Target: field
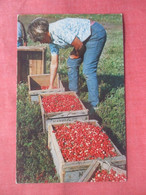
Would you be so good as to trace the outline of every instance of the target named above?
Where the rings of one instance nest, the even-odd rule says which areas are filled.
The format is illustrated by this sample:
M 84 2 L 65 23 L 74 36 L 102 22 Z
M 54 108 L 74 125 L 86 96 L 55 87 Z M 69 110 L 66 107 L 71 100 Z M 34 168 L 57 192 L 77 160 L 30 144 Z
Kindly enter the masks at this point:
M 70 15 L 71 17 L 77 17 L 88 18 L 97 21 L 103 25 L 107 32 L 107 40 L 99 62 L 97 71 L 99 86 L 100 101 L 99 108 L 96 114 L 89 116 L 93 119 L 97 119 L 111 139 L 118 148 L 123 154 L 126 154 L 125 119 L 125 114 L 124 71 L 123 44 L 123 32 L 122 15 Z M 42 125 L 39 105 L 33 105 L 29 102 L 28 93 L 28 88 L 27 83 L 18 83 L 17 98 L 17 182 L 20 183 L 54 182 L 59 182 L 55 172 L 55 168 L 50 154 L 47 148 L 47 134 L 42 134 Z M 59 61 L 59 66 L 58 73 L 60 74 L 62 82 L 66 90 L 68 90 L 68 81 L 66 61 L 72 48 L 65 50 L 60 50 Z M 31 20 L 39 16 L 44 16 L 51 22 L 55 21 L 61 18 L 67 17 L 68 15 L 21 15 L 19 17 L 26 29 Z M 82 71 L 82 65 L 80 68 L 80 77 L 79 82 L 80 90 L 79 97 L 87 108 L 89 108 L 88 101 L 88 95 L 86 83 Z M 49 73 L 50 59 L 50 54 L 48 46 L 47 44 L 46 61 L 46 73 Z M 33 43 L 28 37 L 28 45 L 42 45 L 39 43 Z

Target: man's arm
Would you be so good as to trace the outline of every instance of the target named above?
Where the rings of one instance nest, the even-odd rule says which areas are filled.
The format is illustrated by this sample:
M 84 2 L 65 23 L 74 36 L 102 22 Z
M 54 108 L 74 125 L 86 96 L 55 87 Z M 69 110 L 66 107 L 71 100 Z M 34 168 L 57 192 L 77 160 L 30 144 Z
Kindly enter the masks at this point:
M 56 77 L 58 66 L 58 61 L 59 57 L 56 53 L 56 55 L 51 56 L 51 60 L 50 71 L 50 82 L 49 89 L 52 89 L 54 84 L 54 81 Z

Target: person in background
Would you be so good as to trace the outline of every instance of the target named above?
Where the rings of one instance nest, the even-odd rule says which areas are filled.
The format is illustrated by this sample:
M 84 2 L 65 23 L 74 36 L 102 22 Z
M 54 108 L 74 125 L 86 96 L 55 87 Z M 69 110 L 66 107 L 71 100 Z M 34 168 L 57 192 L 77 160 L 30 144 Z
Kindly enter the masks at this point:
M 27 46 L 27 36 L 23 23 L 18 20 L 17 23 L 17 47 L 22 46 Z
M 59 51 L 60 47 L 65 49 L 69 47 L 74 47 L 67 61 L 68 71 L 69 86 L 69 90 L 74 91 L 78 93 L 79 66 L 83 63 L 83 73 L 85 77 L 87 83 L 88 91 L 88 100 L 95 111 L 98 107 L 99 99 L 98 91 L 97 68 L 98 62 L 104 46 L 106 41 L 106 31 L 102 25 L 94 21 L 88 19 L 76 18 L 65 18 L 52 23 L 48 23 L 47 19 L 43 18 L 36 18 L 29 24 L 28 29 L 28 33 L 30 37 L 34 42 L 38 41 L 41 43 L 48 43 L 50 50 L 51 54 L 50 77 L 50 84 L 49 89 L 53 88 L 54 81 L 56 76 L 58 67 Z

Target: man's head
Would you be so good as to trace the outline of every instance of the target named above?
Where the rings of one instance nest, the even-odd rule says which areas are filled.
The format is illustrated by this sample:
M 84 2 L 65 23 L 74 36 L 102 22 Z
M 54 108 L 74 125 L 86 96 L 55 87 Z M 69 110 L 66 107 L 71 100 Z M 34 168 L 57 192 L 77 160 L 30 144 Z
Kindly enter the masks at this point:
M 43 42 L 43 41 L 45 37 L 48 32 L 48 28 L 49 24 L 47 20 L 43 18 L 40 17 L 35 19 L 29 24 L 28 29 L 27 31 L 30 37 L 34 42 L 39 41 L 39 42 Z

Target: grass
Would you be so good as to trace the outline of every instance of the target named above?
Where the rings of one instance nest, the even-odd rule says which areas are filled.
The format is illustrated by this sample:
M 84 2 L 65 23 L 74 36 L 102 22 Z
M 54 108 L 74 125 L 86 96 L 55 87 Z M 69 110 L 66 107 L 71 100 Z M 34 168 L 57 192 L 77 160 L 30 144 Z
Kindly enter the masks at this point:
M 83 15 L 45 15 L 46 18 L 48 18 L 49 22 L 53 22 L 61 18 L 68 17 L 68 16 L 75 17 L 89 18 L 90 19 L 95 20 L 102 24 L 105 28 L 107 32 L 107 40 L 102 54 L 99 62 L 97 71 L 99 86 L 99 96 L 100 100 L 99 109 L 97 113 L 93 116 L 91 118 L 97 119 L 103 127 L 106 132 L 115 144 L 123 154 L 126 154 L 125 122 L 124 78 L 124 70 L 123 47 L 122 16 L 117 14 L 109 15 L 108 14 L 102 15 Z M 21 94 L 18 90 L 17 113 L 17 121 L 24 121 L 24 124 L 18 122 L 17 133 L 18 137 L 17 150 L 17 174 L 19 182 L 45 182 L 45 180 L 52 182 L 58 182 L 57 178 L 54 171 L 50 171 L 55 169 L 48 150 L 46 150 L 47 141 L 46 140 L 46 135 L 41 134 L 41 119 L 39 111 L 39 108 L 34 107 L 26 103 L 27 91 L 23 84 L 17 87 L 21 87 Z M 61 79 L 66 90 L 68 90 L 68 84 L 67 67 L 66 62 L 69 55 L 71 49 L 64 50 L 62 48 L 60 51 L 59 62 L 60 65 L 58 71 L 60 75 Z M 79 96 L 85 105 L 88 105 L 88 93 L 86 84 L 84 76 L 82 72 L 82 64 L 80 68 L 80 73 L 79 86 L 80 92 Z M 39 16 L 44 16 L 42 15 L 23 15 L 19 16 L 20 20 L 24 23 L 26 29 L 31 20 Z M 49 73 L 50 59 L 50 53 L 47 45 L 44 45 L 47 47 L 46 58 L 46 73 Z M 38 43 L 33 43 L 29 38 L 28 41 L 28 45 L 42 45 Z M 24 116 L 21 112 L 24 110 L 28 110 L 33 108 L 32 113 L 26 112 Z M 22 135 L 20 134 L 24 134 L 23 137 L 24 141 L 25 142 L 21 143 Z M 35 124 L 38 121 L 34 129 L 34 124 L 32 124 L 32 118 Z M 42 160 L 46 157 L 47 161 Z M 46 161 L 48 163 L 46 166 Z M 39 176 L 41 174 L 44 176 Z M 38 180 L 35 178 L 39 178 Z
M 28 94 L 28 88 L 27 84 L 21 83 L 23 84 L 18 85 L 17 96 L 17 183 L 43 183 L 58 182 L 58 178 L 56 174 L 55 166 L 54 166 L 52 158 L 47 146 L 48 145 L 47 140 L 47 133 L 45 134 L 41 132 L 43 132 L 42 127 L 42 120 L 41 116 L 40 107 L 38 104 L 33 104 L 29 101 Z

